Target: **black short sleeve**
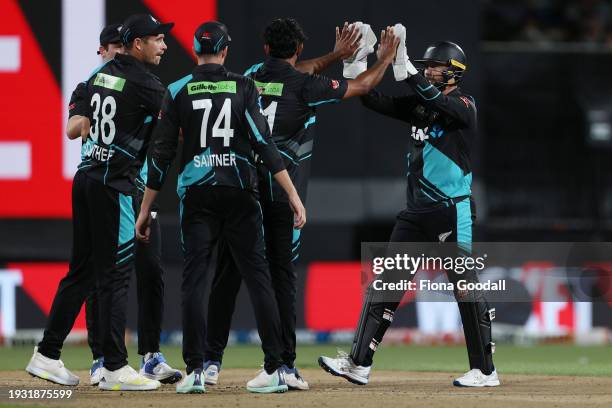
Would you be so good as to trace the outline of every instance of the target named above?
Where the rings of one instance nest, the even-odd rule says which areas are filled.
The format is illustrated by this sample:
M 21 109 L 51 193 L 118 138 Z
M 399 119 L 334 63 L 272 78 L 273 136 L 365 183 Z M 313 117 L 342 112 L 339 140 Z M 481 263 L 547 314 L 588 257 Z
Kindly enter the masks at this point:
M 87 99 L 87 91 L 86 82 L 80 82 L 72 93 L 69 104 L 69 118 L 77 115 L 84 116 L 88 116 L 89 106 Z
M 329 103 L 338 103 L 344 96 L 348 87 L 348 81 L 332 79 L 319 75 L 310 75 L 304 84 L 302 95 L 306 103 L 311 107 Z

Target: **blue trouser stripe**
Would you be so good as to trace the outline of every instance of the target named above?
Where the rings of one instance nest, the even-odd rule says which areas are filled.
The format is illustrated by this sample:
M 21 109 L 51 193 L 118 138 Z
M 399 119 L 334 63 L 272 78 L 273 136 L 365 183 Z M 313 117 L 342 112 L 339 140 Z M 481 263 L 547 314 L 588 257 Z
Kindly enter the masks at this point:
M 120 213 L 118 246 L 121 246 L 134 239 L 135 229 L 135 217 L 132 200 L 131 196 L 120 193 L 119 192 Z
M 471 252 L 472 245 L 472 217 L 470 199 L 468 198 L 456 203 L 457 233 L 457 241 L 460 247 Z
M 297 229 L 293 229 L 292 244 L 295 245 L 298 241 L 300 237 L 301 231 L 302 230 Z

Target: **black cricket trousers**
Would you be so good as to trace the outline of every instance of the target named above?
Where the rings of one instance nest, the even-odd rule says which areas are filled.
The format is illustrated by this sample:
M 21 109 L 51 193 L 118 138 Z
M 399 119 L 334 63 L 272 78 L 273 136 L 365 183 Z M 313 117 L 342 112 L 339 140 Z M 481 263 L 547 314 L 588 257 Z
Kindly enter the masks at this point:
M 254 311 L 264 354 L 264 367 L 267 373 L 271 373 L 281 366 L 281 336 L 280 319 L 267 261 L 266 260 L 261 207 L 252 192 L 233 187 L 217 186 L 190 186 L 181 202 L 181 226 L 185 259 L 182 288 L 183 357 L 186 364 L 188 373 L 203 365 L 206 334 L 204 309 L 206 274 L 210 264 L 211 256 L 219 240 L 224 241 L 239 272 L 247 286 Z

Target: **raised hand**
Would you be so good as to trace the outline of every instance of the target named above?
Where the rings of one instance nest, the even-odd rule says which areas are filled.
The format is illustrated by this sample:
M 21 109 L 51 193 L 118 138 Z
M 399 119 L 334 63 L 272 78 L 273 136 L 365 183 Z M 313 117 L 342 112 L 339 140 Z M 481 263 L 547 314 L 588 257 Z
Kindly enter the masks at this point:
M 382 30 L 381 33 L 380 41 L 377 52 L 377 56 L 379 60 L 383 60 L 388 62 L 392 62 L 395 57 L 398 46 L 400 42 L 400 38 L 394 34 L 393 27 L 387 26 L 386 30 Z
M 346 59 L 352 56 L 356 52 L 359 47 L 361 37 L 360 30 L 358 29 L 356 24 L 350 24 L 346 21 L 341 30 L 336 26 L 336 39 L 333 53 L 336 53 L 340 59 Z

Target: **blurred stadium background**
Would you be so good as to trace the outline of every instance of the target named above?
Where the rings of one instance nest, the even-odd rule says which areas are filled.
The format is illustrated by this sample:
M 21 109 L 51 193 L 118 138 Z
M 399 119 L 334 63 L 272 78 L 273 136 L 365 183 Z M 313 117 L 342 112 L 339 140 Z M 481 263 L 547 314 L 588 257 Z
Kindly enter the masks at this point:
M 407 28 L 407 49 L 413 58 L 421 55 L 428 43 L 445 38 L 459 43 L 468 55 L 468 71 L 462 88 L 475 97 L 479 108 L 480 132 L 473 155 L 475 196 L 478 216 L 474 241 L 579 242 L 612 241 L 612 89 L 608 78 L 612 60 L 612 7 L 608 0 L 526 0 L 405 2 L 353 0 L 295 2 L 291 1 L 205 0 L 132 0 L 0 0 L 0 90 L 0 338 L 4 344 L 30 344 L 41 335 L 58 281 L 66 272 L 71 247 L 70 182 L 79 160 L 80 145 L 64 137 L 67 102 L 74 87 L 98 64 L 98 35 L 104 24 L 119 22 L 132 13 L 150 13 L 163 21 L 177 22 L 167 41 L 169 48 L 156 72 L 166 85 L 192 69 L 191 46 L 194 27 L 209 18 L 226 22 L 233 40 L 227 66 L 238 73 L 263 59 L 261 32 L 267 22 L 278 15 L 298 18 L 308 35 L 303 58 L 311 58 L 332 50 L 334 42 L 334 27 L 346 21 L 364 20 L 377 29 L 401 21 Z M 309 222 L 303 234 L 299 261 L 298 336 L 301 343 L 349 342 L 360 312 L 360 242 L 387 240 L 397 212 L 404 207 L 407 126 L 366 111 L 357 99 L 319 110 L 308 203 Z M 574 302 L 570 295 L 565 302 L 540 302 L 535 295 L 533 302 L 504 308 L 497 313 L 496 339 L 521 344 L 548 341 L 608 344 L 612 327 L 612 301 L 594 303 Z M 398 314 L 386 343 L 455 343 L 463 341 L 455 304 L 416 304 L 409 299 Z M 180 301 L 181 255 L 178 243 L 178 219 L 175 186 L 167 185 L 161 199 L 166 296 L 163 342 L 180 344 Z M 241 292 L 233 324 L 232 342 L 247 343 L 257 340 L 252 312 L 246 293 Z M 391 94 L 402 94 L 404 85 L 395 83 L 389 70 L 381 88 Z M 517 265 L 520 274 L 550 266 L 545 259 L 535 259 L 528 265 Z M 70 338 L 76 341 L 85 340 L 85 325 L 82 313 Z M 130 296 L 129 326 L 133 334 L 136 324 L 135 289 Z M 419 318 L 425 312 L 435 321 L 442 316 L 456 316 L 442 324 L 430 324 Z M 326 75 L 341 77 L 341 66 L 335 66 Z

